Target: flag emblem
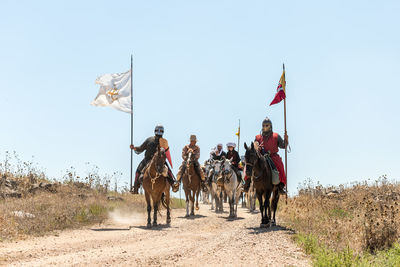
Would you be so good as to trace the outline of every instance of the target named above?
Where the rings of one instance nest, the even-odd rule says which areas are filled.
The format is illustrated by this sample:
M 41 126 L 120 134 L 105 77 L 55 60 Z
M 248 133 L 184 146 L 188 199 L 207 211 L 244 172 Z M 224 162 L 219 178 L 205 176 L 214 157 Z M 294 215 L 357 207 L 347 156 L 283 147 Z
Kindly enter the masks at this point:
M 119 95 L 118 91 L 115 86 L 115 85 L 112 87 L 114 88 L 108 91 L 107 92 L 106 94 L 111 98 L 112 102 L 116 101 L 118 99 L 118 95 Z
M 286 98 L 286 94 L 285 90 L 286 86 L 285 76 L 285 72 L 283 69 L 283 72 L 279 81 L 279 83 L 277 87 L 277 92 L 273 100 L 270 104 L 270 106 L 274 104 L 276 104 L 280 102 Z
M 124 112 L 131 113 L 132 108 L 131 97 L 131 70 L 123 73 L 107 74 L 101 76 L 96 79 L 96 84 L 100 85 L 100 88 L 98 94 L 95 99 L 91 103 L 91 105 L 96 106 L 109 106 L 113 108 Z

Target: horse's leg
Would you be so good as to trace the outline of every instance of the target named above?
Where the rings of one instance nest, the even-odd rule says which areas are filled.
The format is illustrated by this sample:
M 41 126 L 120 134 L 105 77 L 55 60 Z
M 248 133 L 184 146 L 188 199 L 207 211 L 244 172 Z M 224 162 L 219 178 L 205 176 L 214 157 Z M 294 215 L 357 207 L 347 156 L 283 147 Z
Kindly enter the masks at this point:
M 252 211 L 254 212 L 256 209 L 256 202 L 257 196 L 255 191 L 253 191 L 252 194 Z
M 272 204 L 273 214 L 272 225 L 275 226 L 276 226 L 276 221 L 275 216 L 279 200 L 279 198 L 280 196 L 278 191 L 276 190 L 274 190 L 273 195 Z
M 220 194 L 219 195 L 218 190 L 215 195 L 216 201 L 216 212 L 221 212 L 220 201 L 221 201 Z
M 236 199 L 236 195 L 234 194 L 232 194 L 232 208 L 233 218 L 235 218 L 235 213 Z
M 200 189 L 198 189 L 196 195 L 197 195 L 196 198 L 196 210 L 199 210 L 199 205 L 198 201 L 199 199 Z
M 189 196 L 190 190 L 188 193 L 188 190 L 185 190 L 186 204 L 186 216 L 184 217 L 189 217 L 189 204 L 190 204 L 189 200 Z
M 237 194 L 236 189 L 234 189 L 232 194 L 233 196 L 233 216 L 234 218 L 238 217 L 236 215 L 237 207 L 237 203 L 239 196 L 235 195 Z
M 214 201 L 215 197 L 214 199 L 214 194 L 215 193 L 211 192 L 211 210 L 214 210 Z
M 191 208 L 190 216 L 194 216 L 194 201 L 195 193 L 194 191 L 190 191 L 189 198 L 190 196 L 190 210 Z
M 237 210 L 238 204 L 240 197 L 240 193 L 238 196 L 236 191 L 235 189 L 235 200 L 234 205 L 235 203 L 234 209 L 235 207 L 234 214 L 235 218 L 237 218 Z
M 215 212 L 218 213 L 219 211 L 219 199 L 217 193 L 214 194 L 215 208 Z
M 265 201 L 264 205 L 265 204 L 266 221 L 267 224 L 269 224 L 271 220 L 271 208 L 270 204 L 271 198 L 271 191 L 267 191 L 266 194 Z
M 259 227 L 263 227 L 264 221 L 265 220 L 264 217 L 263 196 L 262 194 L 257 194 L 257 196 L 259 203 L 259 207 L 261 215 L 261 226 Z
M 169 224 L 171 223 L 170 208 L 170 192 L 168 189 L 165 194 L 165 198 L 167 209 L 167 216 L 166 223 Z
M 151 228 L 151 204 L 150 195 L 146 190 L 145 193 L 145 197 L 147 205 L 147 214 L 148 212 L 147 227 L 150 228 Z
M 155 201 L 153 200 L 154 211 L 153 216 L 153 226 L 157 226 L 157 214 L 160 201 Z
M 229 197 L 230 213 L 230 217 L 233 218 L 234 216 L 234 195 L 231 191 L 229 195 L 228 199 Z
M 226 203 L 225 198 L 224 200 L 225 196 L 224 198 L 224 192 L 221 191 L 220 200 L 220 208 L 221 212 L 224 212 L 223 204 Z

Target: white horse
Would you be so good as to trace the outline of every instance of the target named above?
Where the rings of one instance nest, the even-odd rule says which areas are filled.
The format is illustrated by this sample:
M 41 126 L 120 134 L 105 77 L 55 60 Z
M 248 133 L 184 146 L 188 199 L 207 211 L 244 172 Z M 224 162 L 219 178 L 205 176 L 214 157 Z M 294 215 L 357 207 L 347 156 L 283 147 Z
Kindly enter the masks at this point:
M 212 206 L 211 208 L 213 211 L 214 207 L 214 200 L 215 202 L 215 211 L 216 213 L 220 213 L 224 211 L 223 206 L 223 194 L 224 196 L 223 186 L 218 186 L 217 183 L 218 178 L 221 174 L 222 162 L 222 160 L 212 160 L 211 163 L 211 168 L 208 176 L 211 182 L 210 185 L 210 189 L 212 201 Z
M 205 161 L 203 166 L 202 167 L 204 173 L 206 178 L 205 186 L 207 187 L 207 192 L 202 192 L 203 205 L 204 204 L 210 204 L 210 196 L 211 198 L 211 208 L 213 211 L 214 207 L 213 201 L 214 197 L 213 196 L 211 184 L 209 182 L 210 172 L 212 169 L 212 159 L 210 159 Z
M 249 210 L 252 212 L 256 211 L 255 210 L 256 198 L 256 194 L 253 181 L 251 181 L 249 189 L 247 193 L 246 194 L 247 201 Z M 251 179 L 250 177 L 249 179 Z
M 229 218 L 237 218 L 237 205 L 239 197 L 242 191 L 242 186 L 238 182 L 237 175 L 233 168 L 230 160 L 224 159 L 221 163 L 221 171 L 218 177 L 217 182 L 218 187 L 222 187 L 227 196 L 229 201 L 230 211 Z

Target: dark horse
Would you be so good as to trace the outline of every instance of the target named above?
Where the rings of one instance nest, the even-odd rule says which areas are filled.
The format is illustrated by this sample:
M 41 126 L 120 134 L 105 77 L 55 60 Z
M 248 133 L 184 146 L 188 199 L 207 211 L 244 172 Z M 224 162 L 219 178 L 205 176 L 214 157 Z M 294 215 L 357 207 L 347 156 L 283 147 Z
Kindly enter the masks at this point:
M 145 196 L 147 204 L 147 210 L 148 214 L 147 227 L 150 228 L 151 226 L 151 202 L 152 200 L 154 212 L 153 219 L 153 226 L 157 226 L 157 214 L 160 202 L 167 210 L 167 217 L 166 222 L 168 225 L 171 221 L 170 210 L 170 185 L 167 180 L 168 171 L 165 165 L 166 155 L 164 148 L 158 147 L 158 151 L 155 153 L 144 174 L 143 183 L 143 187 L 145 192 Z
M 279 199 L 278 187 L 272 184 L 272 173 L 264 156 L 260 152 L 256 150 L 253 142 L 249 148 L 245 142 L 244 146 L 246 150 L 245 157 L 246 171 L 246 175 L 252 179 L 260 207 L 261 216 L 262 218 L 260 227 L 267 227 L 271 225 L 274 226 L 276 225 L 275 215 Z M 273 217 L 271 218 L 271 206 L 272 204 L 273 213 Z M 271 195 L 272 193 L 272 201 L 270 206 L 270 201 Z

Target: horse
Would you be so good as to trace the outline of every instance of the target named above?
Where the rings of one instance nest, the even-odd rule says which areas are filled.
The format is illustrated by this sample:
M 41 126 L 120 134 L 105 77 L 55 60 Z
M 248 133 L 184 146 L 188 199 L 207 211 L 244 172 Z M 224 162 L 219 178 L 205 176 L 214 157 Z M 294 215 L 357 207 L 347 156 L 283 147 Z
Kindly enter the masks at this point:
M 272 173 L 270 167 L 269 167 L 265 157 L 256 149 L 253 142 L 249 148 L 245 142 L 244 146 L 246 150 L 245 156 L 246 172 L 247 176 L 251 177 L 256 194 L 259 202 L 261 215 L 261 223 L 260 227 L 276 226 L 276 221 L 275 216 L 279 198 L 278 186 L 272 184 Z M 273 214 L 271 219 L 271 206 L 272 204 Z M 272 203 L 270 204 L 271 193 L 272 195 Z
M 209 159 L 205 161 L 203 166 L 202 167 L 204 173 L 206 178 L 206 182 L 205 185 L 207 189 L 207 191 L 206 193 L 202 192 L 204 193 L 206 197 L 203 198 L 203 204 L 210 204 L 210 197 L 211 199 L 211 210 L 214 210 L 214 202 L 213 204 L 214 198 L 212 190 L 212 186 L 211 183 L 210 174 L 213 168 L 212 163 L 212 159 Z
M 211 166 L 212 159 L 207 159 L 201 167 L 206 178 L 205 186 L 207 190 L 206 191 L 202 191 L 201 194 L 203 202 L 203 204 L 210 204 L 210 196 L 211 198 L 211 203 L 212 209 L 214 208 L 213 205 L 213 196 L 211 192 L 211 184 L 209 183 L 209 179 L 208 179 L 210 171 L 212 168 L 212 164 Z
M 195 170 L 194 161 L 196 160 L 194 157 L 193 151 L 190 149 L 188 153 L 188 157 L 185 163 L 186 165 L 185 171 L 182 176 L 183 188 L 185 192 L 186 204 L 186 216 L 184 217 L 194 216 L 194 202 L 196 199 L 196 210 L 199 210 L 198 202 L 201 185 L 201 179 Z M 191 210 L 189 216 L 189 209 Z
M 238 178 L 236 173 L 232 166 L 231 160 L 223 159 L 221 165 L 221 171 L 220 175 L 217 180 L 217 185 L 223 187 L 223 191 L 225 192 L 227 196 L 230 209 L 229 218 L 237 218 L 237 205 L 240 193 L 242 192 L 240 184 L 238 182 Z
M 158 147 L 157 151 L 154 155 L 148 166 L 145 171 L 143 178 L 143 188 L 145 193 L 145 197 L 147 205 L 147 210 L 148 216 L 147 223 L 147 227 L 150 228 L 152 227 L 151 220 L 151 209 L 152 211 L 151 200 L 152 202 L 154 211 L 153 218 L 153 226 L 157 226 L 157 214 L 159 207 L 160 201 L 167 210 L 167 214 L 166 223 L 170 224 L 171 220 L 170 211 L 170 185 L 167 180 L 168 170 L 165 165 L 166 155 L 164 148 Z
M 212 197 L 215 201 L 215 212 L 218 213 L 223 213 L 224 210 L 223 205 L 223 198 L 224 192 L 221 186 L 220 188 L 217 184 L 217 180 L 221 173 L 222 164 L 222 160 L 212 160 L 211 167 L 210 171 L 208 175 L 210 182 L 210 186 L 211 190 L 210 190 Z M 213 211 L 213 206 L 214 202 L 212 202 L 212 206 L 211 208 Z
M 246 194 L 247 204 L 247 208 L 249 208 L 250 212 L 254 212 L 255 208 L 256 199 L 256 195 L 253 181 L 251 181 L 250 184 L 248 192 Z

